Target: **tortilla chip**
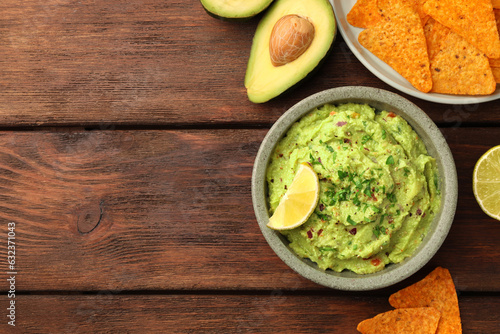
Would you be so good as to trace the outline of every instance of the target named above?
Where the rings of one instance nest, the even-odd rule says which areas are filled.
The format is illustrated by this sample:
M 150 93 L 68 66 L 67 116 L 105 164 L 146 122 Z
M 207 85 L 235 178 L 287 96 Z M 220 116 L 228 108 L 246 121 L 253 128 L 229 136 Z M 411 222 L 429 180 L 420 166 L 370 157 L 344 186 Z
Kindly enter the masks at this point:
M 359 28 L 366 28 L 374 25 L 381 20 L 377 5 L 377 0 L 358 0 L 354 5 L 347 15 L 347 21 L 352 25 Z
M 500 58 L 500 39 L 493 11 L 491 0 L 428 0 L 422 4 L 425 13 L 430 15 L 443 24 L 464 38 L 470 43 L 475 46 L 490 58 Z
M 420 17 L 413 6 L 404 0 L 378 0 L 378 4 L 382 18 L 377 24 L 362 31 L 358 37 L 360 44 L 390 66 L 411 83 L 414 87 L 423 92 L 429 92 L 432 86 L 432 80 L 430 70 L 425 37 Z
M 436 329 L 441 315 L 439 311 L 432 307 L 422 307 L 420 308 L 403 308 L 394 310 L 379 314 L 373 318 L 365 320 L 359 323 L 357 327 L 358 331 L 364 334 L 399 334 L 403 333 L 422 334 L 432 334 L 436 333 Z
M 492 70 L 493 75 L 497 84 L 500 84 L 500 67 L 493 67 Z
M 491 0 L 493 8 L 500 9 L 500 0 Z
M 445 40 L 447 36 L 450 32 L 450 29 L 437 21 L 433 18 L 431 16 L 424 26 L 424 31 L 426 38 L 428 54 L 431 61 L 434 57 L 440 50 L 441 43 Z
M 480 51 L 457 34 L 451 31 L 440 45 L 440 49 L 430 61 L 433 85 L 431 92 L 439 93 L 463 95 L 484 95 L 493 93 L 496 88 L 496 83 L 487 57 Z
M 423 24 L 425 24 L 426 21 L 430 16 L 424 12 L 422 5 L 425 0 L 412 0 L 414 5 L 415 9 L 419 15 L 419 16 L 421 19 Z
M 491 59 L 490 57 L 489 62 L 489 63 L 492 68 L 496 67 L 496 68 L 500 67 L 500 58 L 495 59 Z
M 450 274 L 448 270 L 440 267 L 438 267 L 422 280 L 395 293 L 389 297 L 389 303 L 396 308 L 421 307 L 433 307 L 441 312 L 441 316 L 436 333 L 437 334 L 453 334 L 462 333 L 462 329 L 460 315 L 458 300 L 454 284 Z

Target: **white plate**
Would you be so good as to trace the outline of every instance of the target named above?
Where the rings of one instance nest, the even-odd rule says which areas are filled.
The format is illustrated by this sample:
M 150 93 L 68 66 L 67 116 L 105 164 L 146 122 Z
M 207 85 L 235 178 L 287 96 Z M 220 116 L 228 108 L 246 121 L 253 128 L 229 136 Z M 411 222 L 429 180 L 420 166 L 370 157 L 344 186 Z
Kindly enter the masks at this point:
M 335 12 L 338 27 L 342 36 L 350 49 L 362 64 L 382 81 L 404 93 L 427 101 L 450 104 L 472 104 L 490 101 L 500 99 L 500 88 L 497 87 L 496 91 L 492 95 L 478 96 L 468 96 L 452 95 L 432 93 L 423 93 L 415 88 L 397 72 L 358 43 L 358 36 L 362 29 L 351 26 L 347 21 L 346 16 L 357 0 L 330 0 Z

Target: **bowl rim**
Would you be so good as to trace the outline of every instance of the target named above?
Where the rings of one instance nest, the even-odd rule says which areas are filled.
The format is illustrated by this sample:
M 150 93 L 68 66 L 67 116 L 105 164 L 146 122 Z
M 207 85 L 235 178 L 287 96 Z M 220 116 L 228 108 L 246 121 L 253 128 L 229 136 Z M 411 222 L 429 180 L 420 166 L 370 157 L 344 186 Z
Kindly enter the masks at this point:
M 398 283 L 415 273 L 428 263 L 442 245 L 447 236 L 453 222 L 458 198 L 458 186 L 456 166 L 450 149 L 446 140 L 436 125 L 425 112 L 412 102 L 395 93 L 381 89 L 364 86 L 345 86 L 325 90 L 312 95 L 300 101 L 288 109 L 272 126 L 262 141 L 254 161 L 251 183 L 252 201 L 255 215 L 261 231 L 270 247 L 287 265 L 299 274 L 316 283 L 333 289 L 349 291 L 362 291 L 379 289 Z M 296 121 L 316 107 L 329 103 L 340 104 L 350 102 L 367 104 L 378 110 L 392 111 L 404 118 L 423 140 L 429 154 L 435 158 L 440 175 L 441 207 L 436 215 L 428 233 L 413 254 L 398 264 L 389 264 L 381 271 L 370 274 L 357 274 L 345 270 L 340 273 L 330 270 L 322 271 L 312 261 L 298 257 L 287 245 L 286 239 L 277 231 L 271 229 L 266 226 L 269 221 L 265 175 L 270 156 L 277 142 Z

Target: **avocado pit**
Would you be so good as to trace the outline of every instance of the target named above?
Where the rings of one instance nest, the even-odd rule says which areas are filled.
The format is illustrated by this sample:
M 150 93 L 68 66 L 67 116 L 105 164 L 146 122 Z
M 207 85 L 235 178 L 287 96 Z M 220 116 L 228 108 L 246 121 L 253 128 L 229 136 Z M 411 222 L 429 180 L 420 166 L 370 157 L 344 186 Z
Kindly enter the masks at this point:
M 270 56 L 272 65 L 276 67 L 284 65 L 293 61 L 300 57 L 308 48 L 314 39 L 315 33 L 314 25 L 306 18 L 295 14 L 291 14 L 281 17 L 275 24 L 272 30 L 270 38 L 269 47 Z

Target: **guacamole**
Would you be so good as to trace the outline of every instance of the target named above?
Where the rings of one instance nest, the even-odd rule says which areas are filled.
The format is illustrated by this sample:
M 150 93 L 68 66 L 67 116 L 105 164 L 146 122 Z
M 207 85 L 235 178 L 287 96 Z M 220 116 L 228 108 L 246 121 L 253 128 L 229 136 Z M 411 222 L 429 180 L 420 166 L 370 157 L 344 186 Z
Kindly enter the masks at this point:
M 338 272 L 349 270 L 359 274 L 372 273 L 383 269 L 387 264 L 400 262 L 411 255 L 422 241 L 440 205 L 440 197 L 437 167 L 434 158 L 428 155 L 425 145 L 408 123 L 401 117 L 391 112 L 377 111 L 371 106 L 351 103 L 336 106 L 327 104 L 312 111 L 295 123 L 277 145 L 271 157 L 266 176 L 268 187 L 270 215 L 275 210 L 292 181 L 301 162 L 309 162 L 320 179 L 320 195 L 318 204 L 314 212 L 304 224 L 297 228 L 279 232 L 287 237 L 291 249 L 301 257 L 310 259 L 322 269 L 330 269 Z

